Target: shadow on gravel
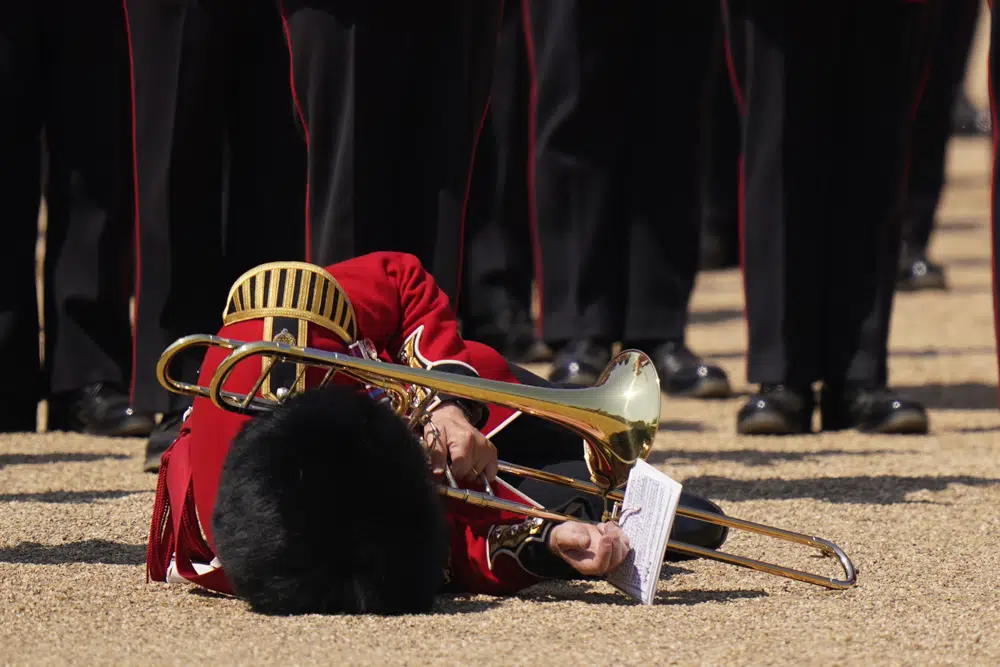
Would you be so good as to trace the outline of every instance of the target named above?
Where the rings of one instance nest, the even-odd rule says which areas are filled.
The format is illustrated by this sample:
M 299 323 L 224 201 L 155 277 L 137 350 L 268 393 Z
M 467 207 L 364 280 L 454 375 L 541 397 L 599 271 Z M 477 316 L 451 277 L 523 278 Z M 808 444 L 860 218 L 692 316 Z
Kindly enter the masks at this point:
M 0 502 L 28 502 L 61 503 L 72 504 L 93 502 L 97 500 L 114 499 L 141 493 L 152 493 L 152 490 L 90 490 L 88 491 L 62 491 L 0 494 Z
M 21 542 L 15 546 L 0 549 L 0 563 L 38 564 L 45 565 L 75 563 L 124 565 L 140 565 L 146 562 L 146 546 L 125 544 L 104 540 L 87 540 L 59 545 L 47 545 L 31 542 Z
M 921 385 L 894 387 L 905 396 L 921 402 L 929 409 L 982 410 L 998 410 L 998 390 L 997 385 L 972 382 L 955 384 L 928 383 Z
M 969 347 L 932 347 L 921 349 L 909 349 L 891 350 L 890 356 L 902 358 L 922 358 L 955 357 L 978 355 L 993 355 L 995 351 L 992 346 L 971 346 Z M 745 350 L 734 350 L 730 351 L 722 351 L 705 354 L 705 358 L 714 360 L 741 359 L 745 357 Z
M 124 454 L 106 453 L 59 452 L 61 453 L 33 454 L 0 454 L 0 468 L 10 465 L 44 464 L 70 462 L 91 462 L 110 459 L 119 460 L 125 460 L 132 457 Z
M 689 314 L 688 319 L 689 324 L 717 324 L 735 320 L 742 320 L 744 316 L 743 310 L 736 308 L 720 308 L 716 309 L 703 311 L 693 311 Z
M 467 596 L 455 595 L 442 595 L 437 598 L 431 615 L 450 615 L 476 613 L 480 613 L 488 611 L 503 604 L 503 599 L 475 599 Z
M 959 219 L 945 219 L 935 222 L 940 231 L 956 231 L 961 232 L 977 230 L 986 226 L 988 222 L 982 219 L 964 218 Z
M 703 424 L 699 422 L 680 420 L 666 420 L 660 422 L 658 426 L 658 431 L 677 432 L 702 432 L 704 428 Z
M 748 466 L 767 466 L 785 462 L 816 461 L 823 457 L 838 456 L 863 456 L 910 453 L 914 450 L 868 450 L 852 451 L 840 449 L 830 449 L 815 451 L 777 451 L 746 449 L 725 451 L 685 450 L 653 450 L 646 460 L 652 464 L 666 463 L 731 462 L 741 463 Z
M 712 602 L 724 603 L 735 600 L 768 597 L 764 590 L 696 590 L 675 590 L 658 592 L 654 602 L 658 605 L 667 605 L 690 606 Z M 542 595 L 523 595 L 519 598 L 541 602 L 563 602 L 574 601 L 615 606 L 639 606 L 638 602 L 633 600 L 622 593 L 595 591 L 575 587 L 570 590 L 563 589 Z
M 778 500 L 809 498 L 835 503 L 883 505 L 926 502 L 906 500 L 905 496 L 910 493 L 924 490 L 943 491 L 953 484 L 980 487 L 1000 485 L 1000 479 L 968 476 L 924 476 L 914 477 L 890 475 L 876 476 L 828 477 L 787 480 L 779 478 L 755 480 L 737 480 L 716 476 L 693 477 L 684 481 L 685 490 L 719 501 Z

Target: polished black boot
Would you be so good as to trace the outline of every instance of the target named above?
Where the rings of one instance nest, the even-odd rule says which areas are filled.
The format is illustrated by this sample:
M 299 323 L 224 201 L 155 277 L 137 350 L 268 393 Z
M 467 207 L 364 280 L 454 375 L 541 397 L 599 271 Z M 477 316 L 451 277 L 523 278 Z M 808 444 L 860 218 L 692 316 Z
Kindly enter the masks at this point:
M 904 253 L 901 258 L 897 278 L 897 289 L 901 291 L 936 290 L 946 290 L 947 286 L 943 267 L 929 260 L 925 252 Z
M 729 531 L 727 527 L 717 525 L 691 518 L 678 515 L 674 520 L 670 535 L 670 540 L 714 550 L 722 546 L 727 539 Z M 679 504 L 683 507 L 724 515 L 720 507 L 708 500 L 682 491 Z M 667 549 L 665 556 L 665 561 L 676 562 L 695 559 L 698 557 Z
M 705 362 L 682 343 L 678 342 L 666 342 L 653 347 L 650 355 L 660 377 L 662 391 L 670 396 L 681 397 L 708 398 L 725 398 L 731 396 L 731 390 L 726 373 L 719 367 Z M 637 346 L 626 345 L 625 348 Z
M 589 340 L 577 340 L 569 343 L 559 349 L 555 356 L 552 369 L 549 378 L 551 382 L 583 386 L 591 386 L 596 383 L 600 375 L 605 369 L 611 358 L 610 349 L 610 344 L 604 344 Z
M 109 437 L 147 437 L 152 431 L 154 424 L 152 417 L 135 412 L 131 407 L 128 394 L 114 384 L 96 383 L 75 391 L 58 394 L 49 399 L 48 408 L 48 431 L 69 431 Z
M 929 418 L 923 405 L 916 401 L 908 399 L 885 387 L 869 388 L 823 387 L 820 404 L 822 430 L 831 431 L 847 429 L 856 429 L 863 432 L 883 434 L 926 434 L 929 429 Z
M 795 388 L 780 384 L 763 384 L 758 392 L 749 398 L 737 415 L 737 432 L 746 435 L 789 435 L 810 433 L 812 429 L 812 417 L 815 407 L 815 395 L 810 387 Z
M 990 111 L 979 111 L 964 92 L 960 91 L 956 98 L 952 116 L 952 134 L 956 136 L 990 136 L 992 132 L 992 117 Z
M 147 441 L 143 471 L 155 473 L 159 472 L 161 456 L 173 443 L 179 436 L 185 413 L 181 412 L 163 414 L 160 422 L 156 425 Z

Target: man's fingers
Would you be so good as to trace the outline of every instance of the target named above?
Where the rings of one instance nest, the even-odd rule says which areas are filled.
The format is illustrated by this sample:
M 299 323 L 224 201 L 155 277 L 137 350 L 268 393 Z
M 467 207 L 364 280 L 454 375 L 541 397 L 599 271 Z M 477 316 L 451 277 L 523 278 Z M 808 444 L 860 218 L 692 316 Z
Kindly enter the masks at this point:
M 433 431 L 429 429 L 425 432 L 425 440 L 430 444 L 429 453 L 431 470 L 434 475 L 443 475 L 447 461 L 447 447 L 445 437 L 445 433 L 439 431 L 440 438 L 436 439 Z
M 495 454 L 490 460 L 486 467 L 486 471 L 485 472 L 487 480 L 492 484 L 495 481 L 498 470 L 497 459 Z
M 492 444 L 478 431 L 472 431 L 471 441 L 475 464 L 472 476 L 477 479 L 479 475 L 485 474 L 488 481 L 492 482 L 495 478 L 496 472 L 496 462 L 497 460 L 496 451 Z
M 613 570 L 620 566 L 625 559 L 629 551 L 621 537 L 616 537 L 614 543 L 612 556 L 609 563 L 608 570 Z
M 582 551 L 588 549 L 591 543 L 590 536 L 584 531 L 563 529 L 557 531 L 556 535 L 557 539 L 557 546 L 563 553 L 575 551 Z
M 607 536 L 603 536 L 593 550 L 594 554 L 593 567 L 596 572 L 602 574 L 607 572 L 613 555 L 615 539 Z
M 470 440 L 467 436 L 467 434 L 459 433 L 447 444 L 451 459 L 451 469 L 453 474 L 456 479 L 463 479 L 467 477 L 472 469 L 475 462 Z
M 620 540 L 627 549 L 631 549 L 631 542 L 628 536 L 617 523 L 610 522 L 606 522 L 600 525 L 604 526 L 604 528 L 601 532 L 606 535 L 610 535 Z

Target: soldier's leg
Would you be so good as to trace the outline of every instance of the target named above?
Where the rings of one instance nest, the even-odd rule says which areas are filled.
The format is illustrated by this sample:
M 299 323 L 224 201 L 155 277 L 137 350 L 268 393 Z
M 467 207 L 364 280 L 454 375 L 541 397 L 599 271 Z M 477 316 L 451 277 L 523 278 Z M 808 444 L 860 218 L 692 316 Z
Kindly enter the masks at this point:
M 748 381 L 761 385 L 760 391 L 749 399 L 737 417 L 737 431 L 747 434 L 772 434 L 809 432 L 814 408 L 812 384 L 820 378 L 823 302 L 817 298 L 826 282 L 822 266 L 824 230 L 837 223 L 829 217 L 830 182 L 827 137 L 831 121 L 832 85 L 839 27 L 844 10 L 840 6 L 765 0 L 729 0 L 724 4 L 737 95 L 743 117 L 743 246 L 748 338 Z
M 50 64 L 49 106 L 45 129 L 49 159 L 49 175 L 46 196 L 49 223 L 45 267 L 45 360 L 50 382 L 48 430 L 80 430 L 105 436 L 148 435 L 153 425 L 151 417 L 131 412 L 127 390 L 131 379 L 132 341 L 128 304 L 132 289 L 132 263 L 134 246 L 131 125 L 128 50 L 123 8 L 120 0 L 99 0 L 90 3 L 60 2 L 47 52 Z
M 39 2 L 7 2 L 0 9 L 0 157 L 0 199 L 3 203 L 5 223 L 2 253 L 0 257 L 0 282 L 4 287 L 0 292 L 0 360 L 11 379 L 0 396 L 0 431 L 35 431 L 37 405 L 43 391 L 39 355 L 39 327 L 35 277 L 35 250 L 37 237 L 40 193 L 41 155 L 40 130 L 45 101 L 45 78 L 42 68 L 41 7 Z
M 530 316 L 532 279 L 534 272 L 534 230 L 528 195 L 530 146 L 528 134 L 530 83 L 521 13 L 517 2 L 510 2 L 506 7 L 496 53 L 489 109 L 477 148 L 465 228 L 465 248 L 463 296 L 461 300 L 463 333 L 466 338 L 480 341 L 515 359 L 530 360 L 536 356 L 534 329 Z
M 873 5 L 856 2 L 845 25 L 843 59 L 838 73 L 837 122 L 830 130 L 838 150 L 829 156 L 835 167 L 836 197 L 829 202 L 836 222 L 826 235 L 825 291 L 821 299 L 825 306 L 822 413 L 824 429 L 856 428 L 885 433 L 923 433 L 929 426 L 923 406 L 887 390 L 888 339 L 901 237 L 901 211 L 903 203 L 909 131 L 926 68 L 927 6 L 916 3 Z
M 217 329 L 228 286 L 222 274 L 223 168 L 226 102 L 232 23 L 212 14 L 215 9 L 195 0 L 180 2 L 125 0 L 133 65 L 132 85 L 135 153 L 137 250 L 136 273 L 135 361 L 132 402 L 136 410 L 178 417 L 189 404 L 189 399 L 165 391 L 156 380 L 155 368 L 162 351 L 179 337 Z M 202 355 L 179 360 L 175 376 L 194 382 Z
M 551 379 L 591 385 L 609 359 L 611 345 L 621 339 L 625 309 L 627 231 L 631 225 L 626 197 L 626 173 L 630 147 L 623 133 L 630 123 L 627 100 L 634 84 L 631 71 L 636 51 L 633 39 L 639 12 L 637 3 L 625 3 L 612 12 L 593 0 L 568 0 L 564 2 L 524 2 L 529 64 L 534 77 L 533 115 L 534 173 L 534 208 L 540 242 L 542 338 L 556 353 Z

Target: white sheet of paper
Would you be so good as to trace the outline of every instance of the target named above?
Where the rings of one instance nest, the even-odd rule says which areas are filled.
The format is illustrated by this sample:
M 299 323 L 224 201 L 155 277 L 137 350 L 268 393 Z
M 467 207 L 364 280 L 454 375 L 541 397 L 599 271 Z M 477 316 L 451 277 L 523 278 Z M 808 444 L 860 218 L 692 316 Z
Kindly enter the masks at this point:
M 667 544 L 681 494 L 682 485 L 644 461 L 638 460 L 629 475 L 619 525 L 632 542 L 632 550 L 623 563 L 606 577 L 607 581 L 626 594 L 646 605 L 653 604 Z

